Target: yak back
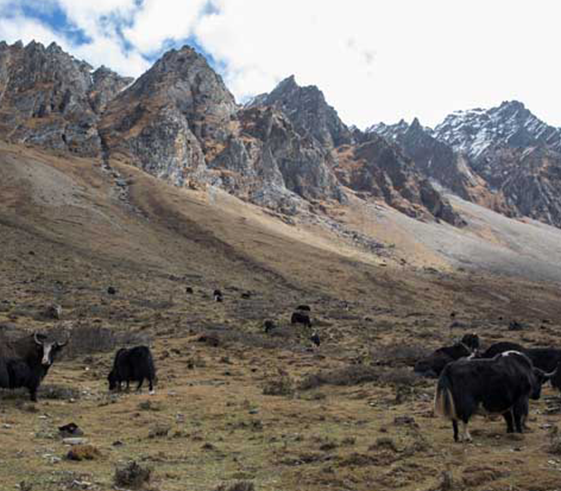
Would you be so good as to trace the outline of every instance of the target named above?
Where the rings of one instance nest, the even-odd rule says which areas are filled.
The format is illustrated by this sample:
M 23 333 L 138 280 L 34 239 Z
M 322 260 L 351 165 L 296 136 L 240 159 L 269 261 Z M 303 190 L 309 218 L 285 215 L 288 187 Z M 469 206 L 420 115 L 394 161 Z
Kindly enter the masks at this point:
M 155 374 L 155 369 L 152 356 L 148 347 L 144 346 L 140 346 L 129 349 L 122 348 L 116 352 L 113 371 L 119 380 L 139 380 L 143 378 L 154 378 Z
M 457 344 L 452 346 L 444 347 L 435 350 L 432 354 L 416 363 L 414 368 L 414 372 L 428 376 L 437 377 L 442 371 L 448 363 L 470 355 L 469 351 L 463 344 Z
M 480 357 L 483 358 L 493 358 L 497 355 L 507 351 L 517 351 L 526 354 L 526 349 L 519 344 L 512 342 L 506 341 L 502 341 L 493 344 L 482 353 Z
M 0 339 L 0 359 L 21 359 L 30 362 L 36 361 L 38 364 L 41 360 L 42 352 L 40 347 L 36 343 L 34 339 L 34 334 L 30 334 L 16 339 L 6 339 L 3 335 Z M 43 334 L 38 334 L 37 338 L 41 341 L 47 340 L 47 336 Z
M 493 344 L 480 356 L 483 358 L 492 358 L 498 354 L 508 351 L 518 351 L 526 355 L 532 362 L 534 366 L 546 372 L 553 372 L 561 361 L 561 350 L 553 348 L 526 348 L 516 343 L 505 341 Z
M 491 413 L 501 413 L 507 410 L 522 398 L 530 397 L 536 382 L 531 360 L 523 354 L 518 352 L 497 354 L 494 358 L 486 359 L 459 360 L 447 365 L 441 374 L 441 378 L 447 378 L 459 416 L 462 408 L 481 404 L 485 410 Z

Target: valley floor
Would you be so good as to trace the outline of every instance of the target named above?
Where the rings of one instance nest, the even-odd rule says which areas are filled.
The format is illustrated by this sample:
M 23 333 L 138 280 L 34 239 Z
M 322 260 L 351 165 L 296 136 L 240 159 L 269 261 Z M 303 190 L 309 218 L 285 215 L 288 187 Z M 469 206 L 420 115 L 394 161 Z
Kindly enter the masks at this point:
M 506 338 L 528 345 L 557 345 L 561 307 L 555 278 L 458 265 L 424 241 L 409 250 L 398 240 L 405 225 L 391 221 L 386 237 L 372 220 L 372 236 L 397 245 L 389 256 L 366 253 L 311 226 L 289 225 L 244 203 L 220 195 L 212 204 L 201 194 L 171 188 L 137 171 L 117 164 L 113 166 L 128 183 L 126 194 L 97 162 L 45 154 L 32 149 L 2 145 L 0 155 L 0 330 L 7 338 L 35 330 L 67 329 L 73 336 L 65 354 L 51 369 L 37 404 L 31 404 L 24 393 L 3 391 L 0 395 L 0 489 L 60 490 L 65 489 L 112 489 L 115 467 L 131 460 L 154 470 L 150 486 L 160 491 L 215 490 L 219 485 L 251 480 L 257 490 L 496 489 L 549 491 L 560 488 L 561 460 L 555 428 L 561 423 L 561 400 L 549 387 L 540 401 L 531 404 L 530 431 L 522 436 L 506 435 L 503 421 L 476 418 L 472 425 L 473 444 L 453 444 L 451 425 L 433 415 L 432 404 L 435 382 L 414 377 L 411 366 L 419 356 L 473 330 L 488 344 Z M 127 343 L 150 343 L 158 370 L 157 392 L 108 394 L 106 379 L 116 348 Z M 100 453 L 91 460 L 77 462 L 64 459 L 69 450 L 59 437 L 57 427 L 74 421 Z M 314 328 L 323 340 L 320 349 L 311 349 L 308 329 L 290 326 L 290 313 L 301 303 L 311 304 Z M 63 308 L 60 320 L 46 319 L 41 313 L 54 302 Z M 279 325 L 273 335 L 262 332 L 266 318 Z M 526 329 L 508 332 L 508 323 L 516 318 Z M 224 291 L 224 303 L 212 302 L 214 288 Z M 450 330 L 452 311 L 459 326 Z M 116 295 L 106 293 L 109 286 L 116 288 Z M 446 238 L 454 233 L 444 226 Z

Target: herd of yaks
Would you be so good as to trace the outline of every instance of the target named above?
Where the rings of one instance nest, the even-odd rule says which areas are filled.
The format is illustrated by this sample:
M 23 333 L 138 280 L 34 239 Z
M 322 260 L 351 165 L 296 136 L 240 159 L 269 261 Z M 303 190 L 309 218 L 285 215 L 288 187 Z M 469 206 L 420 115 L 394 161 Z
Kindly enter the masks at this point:
M 53 363 L 56 357 L 68 342 L 69 338 L 61 342 L 50 340 L 43 334 L 35 333 L 13 341 L 0 342 L 0 388 L 10 389 L 25 388 L 29 390 L 31 401 L 36 402 L 38 389 Z M 138 346 L 130 349 L 123 348 L 118 350 L 115 355 L 112 369 L 107 377 L 110 390 L 120 390 L 124 381 L 128 390 L 130 382 L 138 382 L 137 390 L 141 390 L 144 380 L 148 380 L 150 393 L 153 393 L 153 386 L 156 374 L 152 354 L 147 346 Z
M 472 440 L 467 426 L 472 416 L 479 413 L 502 414 L 507 426 L 507 432 L 523 432 L 529 411 L 529 399 L 539 399 L 542 385 L 548 381 L 561 391 L 561 350 L 552 348 L 526 348 L 513 342 L 498 342 L 481 352 L 479 338 L 476 334 L 467 334 L 454 345 L 441 348 L 416 363 L 414 369 L 417 374 L 430 377 L 439 377 L 435 397 L 435 412 L 452 421 L 454 440 Z M 44 334 L 35 333 L 13 341 L 0 342 L 0 389 L 28 388 L 32 402 L 37 400 L 37 390 L 56 357 L 68 342 L 68 338 L 62 342 L 49 340 Z M 119 349 L 115 355 L 112 368 L 107 378 L 110 390 L 120 390 L 124 382 L 128 390 L 130 382 L 137 382 L 139 391 L 146 379 L 152 394 L 156 373 L 153 358 L 149 348 L 144 345 L 128 349 Z M 458 424 L 462 424 L 462 435 L 459 434 Z
M 561 350 L 553 348 L 526 348 L 514 342 L 497 342 L 481 353 L 479 338 L 476 334 L 466 334 L 461 340 L 452 346 L 440 348 L 427 357 L 417 362 L 414 369 L 417 374 L 432 377 L 439 377 L 435 397 L 435 412 L 452 421 L 454 440 L 471 441 L 468 424 L 472 416 L 479 413 L 502 415 L 507 425 L 507 432 L 523 432 L 529 411 L 529 399 L 536 400 L 540 398 L 542 385 L 549 380 L 556 389 L 561 390 Z M 462 435 L 459 434 L 458 424 L 462 424 Z

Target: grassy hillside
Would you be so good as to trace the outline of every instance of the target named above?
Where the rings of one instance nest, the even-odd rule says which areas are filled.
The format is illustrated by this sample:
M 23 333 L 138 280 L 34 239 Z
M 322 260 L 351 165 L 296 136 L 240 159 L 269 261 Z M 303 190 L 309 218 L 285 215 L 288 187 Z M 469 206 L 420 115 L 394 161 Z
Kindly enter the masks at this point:
M 550 449 L 551 428 L 559 423 L 557 394 L 548 388 L 542 401 L 531 404 L 530 432 L 521 437 L 505 435 L 504 421 L 476 418 L 472 425 L 475 444 L 453 444 L 450 425 L 432 415 L 433 382 L 413 377 L 411 366 L 420 355 L 469 331 L 477 331 L 487 344 L 505 338 L 531 345 L 556 344 L 561 310 L 557 284 L 509 275 L 484 273 L 482 269 L 462 269 L 425 240 L 414 243 L 403 232 L 405 225 L 388 218 L 385 224 L 361 222 L 360 211 L 340 218 L 348 227 L 358 227 L 384 244 L 396 243 L 384 256 L 370 254 L 316 224 L 301 220 L 294 224 L 228 196 L 175 189 L 114 161 L 114 175 L 91 160 L 42 153 L 33 149 L 0 144 L 0 330 L 8 337 L 24 332 L 68 330 L 73 336 L 65 356 L 51 368 L 38 404 L 28 403 L 25 393 L 1 392 L 0 489 L 34 489 L 112 489 L 115 466 L 133 459 L 154 471 L 150 487 L 163 491 L 210 490 L 239 481 L 252 481 L 257 490 L 300 490 L 438 489 L 445 473 L 450 471 L 454 488 L 556 490 L 560 479 L 561 459 Z M 129 342 L 151 344 L 159 376 L 156 394 L 108 394 L 106 379 L 115 349 Z M 64 459 L 69 450 L 59 437 L 57 427 L 73 421 L 85 431 L 85 438 L 101 452 L 92 460 L 77 462 Z M 312 350 L 307 329 L 289 326 L 290 313 L 301 302 L 311 305 L 314 324 L 323 344 Z M 42 312 L 53 303 L 63 306 L 61 320 L 47 319 Z M 265 335 L 262 325 L 269 318 L 279 326 L 274 335 Z M 506 329 L 513 318 L 527 327 L 515 334 Z M 224 303 L 212 302 L 214 288 L 224 291 Z M 461 327 L 449 329 L 452 310 Z M 116 296 L 106 293 L 110 285 L 117 290 Z

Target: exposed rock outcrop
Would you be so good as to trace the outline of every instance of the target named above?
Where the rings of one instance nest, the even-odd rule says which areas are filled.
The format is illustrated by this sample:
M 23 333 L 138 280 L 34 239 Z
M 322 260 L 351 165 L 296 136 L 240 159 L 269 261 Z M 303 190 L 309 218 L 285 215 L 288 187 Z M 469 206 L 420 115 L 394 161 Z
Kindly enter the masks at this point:
M 70 56 L 54 43 L 45 48 L 41 43 L 31 42 L 25 48 L 21 42 L 10 46 L 5 43 L 0 43 L 0 136 L 11 141 L 34 144 L 53 149 L 70 151 L 83 156 L 96 156 L 100 154 L 101 145 L 97 130 L 99 106 L 91 102 L 102 105 L 108 101 L 112 95 L 126 84 L 127 80 L 105 69 L 106 75 L 93 77 L 91 66 Z
M 271 93 L 258 96 L 250 102 L 249 107 L 264 106 L 274 107 L 284 112 L 301 135 L 312 136 L 323 146 L 329 149 L 352 142 L 352 134 L 345 124 L 341 121 L 335 109 L 326 102 L 324 95 L 316 86 L 310 86 L 302 87 L 297 84 L 293 75 L 280 82 Z
M 356 191 L 382 199 L 393 207 L 412 217 L 419 218 L 429 218 L 431 215 L 454 225 L 462 225 L 463 221 L 453 210 L 447 201 L 443 199 L 426 178 L 419 174 L 413 162 L 404 155 L 396 145 L 377 135 L 372 133 L 365 137 L 361 138 L 361 143 L 355 146 L 340 149 L 338 163 L 336 170 L 337 175 L 343 184 Z
M 438 182 L 463 198 L 490 208 L 512 217 L 529 217 L 557 227 L 561 227 L 561 130 L 548 125 L 537 118 L 521 102 L 509 101 L 489 110 L 477 109 L 456 112 L 450 115 L 434 130 L 423 128 L 416 119 L 410 125 L 403 121 L 395 125 L 378 124 L 369 129 L 397 143 L 422 174 Z
M 239 107 L 219 75 L 210 67 L 205 58 L 189 47 L 169 51 L 136 81 L 118 75 L 103 66 L 97 70 L 65 53 L 55 43 L 46 48 L 38 43 L 8 45 L 0 45 L 0 137 L 85 156 L 101 157 L 108 171 L 112 161 L 119 160 L 179 186 L 194 188 L 218 186 L 239 197 L 287 214 L 316 209 L 325 201 L 346 203 L 348 191 L 361 193 L 363 198 L 382 201 L 411 216 L 427 219 L 433 217 L 457 224 L 461 221 L 432 185 L 398 149 L 381 138 L 348 129 L 317 87 L 299 87 L 291 76 L 279 84 L 271 93 L 260 96 L 246 107 Z

